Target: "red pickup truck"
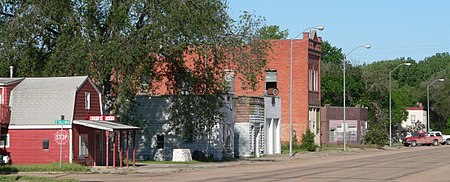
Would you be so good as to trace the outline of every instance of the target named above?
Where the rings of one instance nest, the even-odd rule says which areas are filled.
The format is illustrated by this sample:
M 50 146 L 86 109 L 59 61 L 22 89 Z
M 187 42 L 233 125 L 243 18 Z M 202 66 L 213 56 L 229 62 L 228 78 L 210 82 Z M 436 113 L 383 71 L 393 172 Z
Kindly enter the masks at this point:
M 420 133 L 413 133 L 413 136 L 409 137 L 403 139 L 402 144 L 403 142 L 404 146 L 410 146 L 414 147 L 418 145 L 431 145 L 436 146 L 443 142 L 443 137 L 441 136 L 427 135 L 426 133 L 422 132 Z

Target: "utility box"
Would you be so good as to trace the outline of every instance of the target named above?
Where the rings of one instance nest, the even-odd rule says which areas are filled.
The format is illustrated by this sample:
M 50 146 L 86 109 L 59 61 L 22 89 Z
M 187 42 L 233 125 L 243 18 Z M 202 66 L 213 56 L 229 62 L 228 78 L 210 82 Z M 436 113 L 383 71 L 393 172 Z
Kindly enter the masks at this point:
M 172 161 L 177 162 L 185 162 L 192 161 L 192 158 L 191 153 L 189 149 L 173 149 L 173 156 Z

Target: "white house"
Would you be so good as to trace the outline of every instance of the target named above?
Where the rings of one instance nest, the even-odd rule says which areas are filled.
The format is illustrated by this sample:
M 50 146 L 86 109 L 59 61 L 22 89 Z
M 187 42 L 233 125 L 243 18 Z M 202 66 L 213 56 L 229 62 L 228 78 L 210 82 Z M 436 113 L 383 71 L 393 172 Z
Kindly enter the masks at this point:
M 411 127 L 415 127 L 419 122 L 425 126 L 424 129 L 425 131 L 427 127 L 427 113 L 425 109 L 423 107 L 419 106 L 420 107 L 413 107 L 405 108 L 405 109 L 408 113 L 407 119 L 404 121 L 402 121 L 402 124 L 401 124 L 403 128 Z

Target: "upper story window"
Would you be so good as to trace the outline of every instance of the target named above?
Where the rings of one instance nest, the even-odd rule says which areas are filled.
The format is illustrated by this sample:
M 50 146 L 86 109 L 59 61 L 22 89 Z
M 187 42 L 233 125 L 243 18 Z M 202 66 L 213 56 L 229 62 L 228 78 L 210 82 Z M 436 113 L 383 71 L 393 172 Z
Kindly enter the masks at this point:
M 228 92 L 230 93 L 234 93 L 235 89 L 234 87 L 236 86 L 234 86 L 235 80 L 235 75 L 233 70 L 230 70 L 226 69 L 223 74 L 224 80 L 225 80 L 225 84 L 228 88 Z
M 266 83 L 265 85 L 267 93 L 265 94 L 270 95 L 276 95 L 278 94 L 273 91 L 277 92 L 277 71 L 275 70 L 266 70 L 265 83 Z
M 4 94 L 5 88 L 4 87 L 0 87 L 0 104 L 4 104 L 5 103 L 4 99 L 6 98 L 4 98 L 5 92 Z
M 85 108 L 86 110 L 90 110 L 91 98 L 91 96 L 89 92 L 85 92 Z
M 312 70 L 310 67 L 308 70 L 308 90 L 311 91 L 312 91 Z
M 314 91 L 318 92 L 319 90 L 319 73 L 318 69 L 315 69 L 315 80 L 314 78 L 315 84 L 315 90 Z

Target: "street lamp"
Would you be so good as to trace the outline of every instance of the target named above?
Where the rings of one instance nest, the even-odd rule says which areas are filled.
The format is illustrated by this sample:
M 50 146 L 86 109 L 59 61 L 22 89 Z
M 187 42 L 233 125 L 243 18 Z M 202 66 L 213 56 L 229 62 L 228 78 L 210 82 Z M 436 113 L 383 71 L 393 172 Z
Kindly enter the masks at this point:
M 367 45 L 361 45 L 356 47 L 349 52 L 344 56 L 343 65 L 343 133 L 344 147 L 344 151 L 346 151 L 346 78 L 346 57 L 351 53 L 357 49 L 363 47 L 367 49 L 371 48 L 371 45 L 369 44 L 365 44 Z
M 445 80 L 443 79 L 437 79 L 435 80 L 428 85 L 427 86 L 427 132 L 429 132 L 430 128 L 430 122 L 429 117 L 430 119 L 430 114 L 429 107 L 430 109 L 429 102 L 429 87 L 437 81 L 443 82 Z
M 292 151 L 292 144 L 293 138 L 292 140 L 293 135 L 293 131 L 292 114 L 292 95 L 293 91 L 292 86 L 293 78 L 292 80 L 293 66 L 292 67 L 293 61 L 292 62 L 293 55 L 292 57 L 293 49 L 293 40 L 303 34 L 303 32 L 304 32 L 310 29 L 316 29 L 320 31 L 324 30 L 324 27 L 322 26 L 316 26 L 312 27 L 309 27 L 305 29 L 299 34 L 293 38 L 290 39 L 290 92 L 290 108 L 289 112 L 290 116 L 290 127 L 289 132 L 290 130 L 289 139 L 289 156 L 291 157 L 293 156 Z
M 392 98 L 390 97 L 392 97 L 391 80 L 392 79 L 391 76 L 392 72 L 398 68 L 399 67 L 404 65 L 405 66 L 409 66 L 412 64 L 410 63 L 403 63 L 396 66 L 396 67 L 389 72 L 389 146 L 392 146 L 392 100 L 391 102 Z

